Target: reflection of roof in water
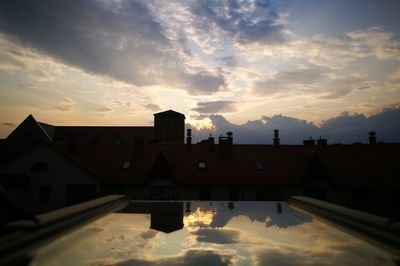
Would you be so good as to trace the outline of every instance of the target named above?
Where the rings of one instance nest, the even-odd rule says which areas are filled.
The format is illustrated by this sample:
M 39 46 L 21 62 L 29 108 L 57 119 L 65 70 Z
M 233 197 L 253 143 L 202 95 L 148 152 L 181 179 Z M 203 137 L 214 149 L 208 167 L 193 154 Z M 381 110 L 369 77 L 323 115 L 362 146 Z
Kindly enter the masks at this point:
M 300 211 L 295 210 L 284 202 L 189 202 L 144 202 L 132 202 L 130 206 L 118 213 L 113 213 L 77 230 L 65 237 L 54 241 L 41 249 L 32 262 L 33 265 L 81 265 L 85 264 L 102 265 L 246 265 L 353 265 L 355 260 L 361 265 L 395 265 L 389 254 L 350 235 L 334 228 Z M 155 223 L 159 223 L 162 232 L 164 225 L 172 225 L 177 230 L 167 234 L 156 231 Z
M 287 203 L 279 202 L 281 206 L 281 214 L 278 210 L 278 202 L 232 202 L 233 206 L 230 207 L 228 202 L 216 202 L 211 206 L 207 203 L 196 202 L 192 204 L 192 208 L 198 208 L 204 212 L 213 208 L 214 212 L 212 221 L 209 225 L 214 228 L 219 227 L 224 227 L 233 217 L 242 215 L 248 217 L 252 221 L 257 221 L 263 223 L 267 226 L 275 226 L 285 228 L 312 221 L 312 217 L 288 207 Z

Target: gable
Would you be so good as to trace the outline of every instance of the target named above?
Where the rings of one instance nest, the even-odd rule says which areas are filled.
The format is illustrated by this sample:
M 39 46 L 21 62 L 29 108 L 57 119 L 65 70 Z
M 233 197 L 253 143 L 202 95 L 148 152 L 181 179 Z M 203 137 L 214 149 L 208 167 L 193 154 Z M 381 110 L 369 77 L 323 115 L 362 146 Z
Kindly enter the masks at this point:
M 7 137 L 7 141 L 12 142 L 20 142 L 27 143 L 36 142 L 42 140 L 51 140 L 51 138 L 42 127 L 31 114 Z

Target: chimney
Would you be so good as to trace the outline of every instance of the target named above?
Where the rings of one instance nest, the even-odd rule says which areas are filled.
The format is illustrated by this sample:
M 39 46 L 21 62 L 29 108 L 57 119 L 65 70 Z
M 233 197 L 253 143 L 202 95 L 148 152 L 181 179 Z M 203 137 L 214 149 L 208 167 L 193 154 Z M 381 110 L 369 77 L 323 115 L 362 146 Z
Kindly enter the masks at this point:
M 279 148 L 280 144 L 279 131 L 280 130 L 276 129 L 274 131 L 273 145 L 275 148 Z
M 310 136 L 308 140 L 303 140 L 303 145 L 308 146 L 314 146 L 315 144 L 315 140 Z
M 232 138 L 233 134 L 232 132 L 227 132 L 227 137 L 223 137 L 222 134 L 219 138 L 219 150 L 223 152 L 230 152 L 232 151 L 233 137 Z
M 190 147 L 192 143 L 192 132 L 191 134 L 192 130 L 190 129 L 185 130 L 187 131 L 186 140 L 187 147 Z
M 375 131 L 371 131 L 367 134 L 369 134 L 369 144 L 373 145 L 376 144 L 376 133 Z
M 214 151 L 215 138 L 210 134 L 209 138 L 208 139 L 208 147 L 209 151 Z
M 321 135 L 317 141 L 317 145 L 320 146 L 327 146 L 327 139 L 323 139 L 322 140 Z

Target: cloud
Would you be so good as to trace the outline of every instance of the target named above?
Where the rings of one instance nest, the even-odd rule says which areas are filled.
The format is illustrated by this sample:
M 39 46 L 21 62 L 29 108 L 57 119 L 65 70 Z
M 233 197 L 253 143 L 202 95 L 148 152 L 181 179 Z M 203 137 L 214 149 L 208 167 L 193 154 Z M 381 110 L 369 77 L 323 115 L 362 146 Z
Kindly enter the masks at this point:
M 137 86 L 165 85 L 173 88 L 186 89 L 189 93 L 200 94 L 210 94 L 218 91 L 225 82 L 223 76 L 216 75 L 199 67 L 193 68 L 185 63 L 180 56 L 176 43 L 166 36 L 165 30 L 156 17 L 145 2 L 137 0 L 107 1 L 73 1 L 61 0 L 56 3 L 50 0 L 38 2 L 33 0 L 23 1 L 6 1 L 0 2 L 2 13 L 0 20 L 0 31 L 28 46 L 33 48 L 37 54 L 42 53 L 48 55 L 65 64 L 76 67 L 92 74 L 98 75 Z M 7 63 L 0 64 L 1 69 L 15 69 L 22 66 L 20 62 L 8 57 Z M 48 72 L 42 72 L 42 76 L 47 79 L 51 77 Z
M 202 1 L 195 1 L 191 7 L 191 11 L 197 18 L 197 25 L 205 30 L 211 25 L 215 26 L 220 32 L 235 39 L 237 42 L 244 43 L 258 42 L 263 43 L 279 42 L 283 39 L 284 31 L 284 27 L 281 23 L 280 17 L 269 0 L 249 1 L 215 1 L 206 0 Z
M 94 260 L 90 262 L 90 266 L 107 266 L 105 265 L 124 266 L 139 265 L 154 266 L 169 265 L 173 266 L 194 265 L 209 265 L 222 266 L 233 265 L 232 261 L 234 255 L 230 253 L 215 250 L 211 249 L 189 249 L 182 254 L 174 257 L 170 257 L 162 258 L 156 260 L 138 259 L 121 260 L 109 259 L 104 259 Z
M 400 68 L 397 68 L 395 71 L 387 75 L 387 78 L 391 80 L 396 80 L 394 81 L 400 80 Z
M 158 233 L 158 231 L 154 230 L 148 230 L 146 231 L 141 233 L 140 235 L 143 239 L 147 239 L 154 238 Z
M 2 125 L 9 127 L 10 127 L 14 128 L 18 125 L 10 122 L 3 122 Z
M 271 117 L 262 116 L 259 120 L 252 120 L 240 125 L 234 124 L 225 119 L 222 115 L 210 115 L 209 117 L 212 122 L 212 129 L 200 129 L 192 128 L 194 137 L 199 140 L 208 138 L 210 133 L 215 135 L 224 134 L 228 131 L 233 131 L 234 143 L 259 144 L 271 144 L 273 136 L 273 129 L 280 129 L 280 138 L 282 144 L 301 144 L 303 140 L 311 136 L 314 138 L 321 136 L 328 139 L 328 143 L 342 143 L 367 142 L 368 138 L 368 132 L 372 130 L 376 131 L 378 141 L 393 142 L 400 142 L 400 105 L 395 105 L 390 108 L 385 109 L 380 113 L 367 117 L 362 114 L 350 114 L 345 112 L 338 116 L 325 121 L 318 127 L 312 123 L 302 120 L 282 115 L 275 115 Z
M 192 110 L 202 114 L 221 113 L 233 112 L 236 111 L 236 102 L 232 101 L 214 101 L 210 102 L 201 102 L 197 103 L 197 107 L 192 109 Z
M 112 112 L 113 110 L 109 108 L 102 106 L 99 107 L 94 110 L 99 113 L 105 113 Z
M 210 94 L 219 91 L 225 84 L 225 80 L 223 76 L 221 75 L 215 75 L 209 72 L 205 71 L 203 71 L 193 74 L 187 74 L 186 77 L 187 84 L 186 86 L 187 90 L 193 94 Z
M 252 53 L 248 51 L 255 51 L 252 55 L 254 61 L 260 58 L 260 53 L 270 57 L 289 60 L 290 59 L 303 59 L 315 65 L 335 69 L 342 69 L 350 63 L 363 58 L 372 57 L 381 60 L 400 60 L 400 42 L 395 39 L 393 32 L 384 31 L 382 28 L 372 27 L 367 29 L 359 31 L 349 32 L 343 36 L 335 37 L 319 34 L 306 38 L 296 39 L 282 43 L 276 44 L 255 44 L 239 47 L 242 51 L 243 55 L 249 58 Z
M 367 47 L 370 52 L 378 59 L 384 60 L 391 59 L 400 60 L 400 42 L 394 39 L 394 33 L 385 31 L 380 27 L 371 27 L 366 30 L 360 31 L 355 31 L 347 33 L 347 36 L 354 42 L 362 46 Z
M 286 71 L 277 72 L 271 77 L 261 80 L 255 81 L 253 84 L 253 91 L 259 94 L 279 94 L 286 93 L 292 91 L 301 91 L 307 90 L 307 86 L 308 86 L 318 81 L 321 77 L 321 71 L 315 68 L 305 68 L 303 69 L 298 69 Z
M 295 247 L 287 245 L 281 245 L 279 246 L 273 243 L 265 245 L 267 247 L 255 249 L 255 257 L 256 265 L 299 265 L 303 266 L 332 265 L 392 265 L 393 263 L 392 259 L 388 256 L 381 253 L 377 253 L 376 249 L 366 246 L 360 247 L 361 242 L 351 241 L 341 243 L 340 245 L 332 243 L 321 243 L 316 247 Z M 356 260 L 353 258 L 359 258 Z
M 197 237 L 197 241 L 202 242 L 207 242 L 219 244 L 229 244 L 240 243 L 240 231 L 231 229 L 219 229 L 205 228 L 201 228 L 196 231 L 191 234 L 198 236 Z
M 61 111 L 70 111 L 75 105 L 76 107 L 76 101 L 69 97 L 63 97 L 59 103 L 60 104 L 50 107 L 50 109 L 53 109 Z
M 160 106 L 156 104 L 154 104 L 150 103 L 146 105 L 145 108 L 153 112 L 157 112 L 162 110 Z

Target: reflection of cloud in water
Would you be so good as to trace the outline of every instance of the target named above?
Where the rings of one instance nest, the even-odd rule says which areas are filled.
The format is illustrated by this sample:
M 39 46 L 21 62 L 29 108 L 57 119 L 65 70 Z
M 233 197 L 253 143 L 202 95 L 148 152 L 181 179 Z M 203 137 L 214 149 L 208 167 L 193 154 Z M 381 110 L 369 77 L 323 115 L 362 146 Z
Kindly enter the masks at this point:
M 304 223 L 312 221 L 312 217 L 303 213 L 297 211 L 287 205 L 288 204 L 281 201 L 282 213 L 279 213 L 277 209 L 277 202 L 234 202 L 234 208 L 230 210 L 227 202 L 223 204 L 215 205 L 216 212 L 210 225 L 212 227 L 224 227 L 233 217 L 241 215 L 249 217 L 250 221 L 266 222 L 266 226 L 276 226 L 282 228 L 299 225 Z
M 219 244 L 230 244 L 241 243 L 240 236 L 240 232 L 239 230 L 229 229 L 223 229 L 205 228 L 201 228 L 196 231 L 191 234 L 193 234 L 197 236 L 197 241 L 202 242 L 209 242 Z
M 92 266 L 107 266 L 111 265 L 120 266 L 129 266 L 133 265 L 146 266 L 156 266 L 169 265 L 173 266 L 188 265 L 193 265 L 204 266 L 202 265 L 218 266 L 233 265 L 233 259 L 234 255 L 230 252 L 224 252 L 218 251 L 211 249 L 189 249 L 182 254 L 172 257 L 168 257 L 155 260 L 145 259 L 140 259 L 118 260 L 113 259 L 95 260 L 91 261 L 90 264 Z
M 332 265 L 358 265 L 362 266 L 379 265 L 395 265 L 388 255 L 370 246 L 364 245 L 360 248 L 360 241 L 350 241 L 350 242 L 337 245 L 333 242 L 311 248 L 296 247 L 287 245 L 276 245 L 276 243 L 271 243 L 261 248 L 258 247 L 251 251 L 255 254 L 256 265 L 290 265 L 309 266 Z
M 187 227 L 208 227 L 211 223 L 215 214 L 215 210 L 211 210 L 202 208 L 201 207 L 197 207 L 197 209 L 189 214 L 184 216 L 184 226 Z
M 326 265 L 391 265 L 389 255 L 361 241 L 318 220 L 290 208 L 282 202 L 282 212 L 278 212 L 276 202 L 235 202 L 233 210 L 226 202 L 191 202 L 193 212 L 185 214 L 184 221 L 185 228 L 168 234 L 149 229 L 150 223 L 150 216 L 146 214 L 111 214 L 65 237 L 60 241 L 56 241 L 40 252 L 40 256 L 36 258 L 32 266 L 39 265 L 117 265 L 121 266 L 140 265 L 254 265 Z
M 140 236 L 144 239 L 148 239 L 153 238 L 157 235 L 158 231 L 150 229 L 146 231 L 141 233 Z

